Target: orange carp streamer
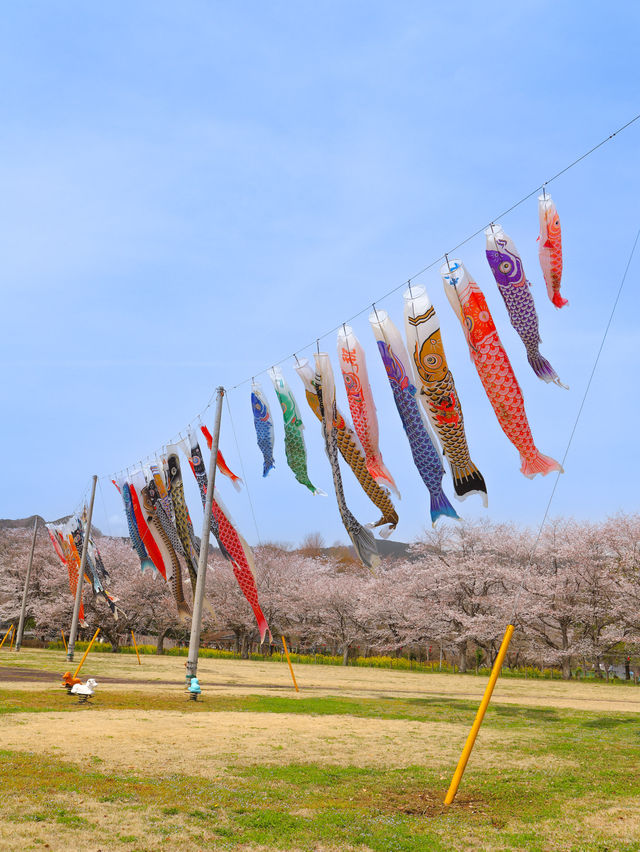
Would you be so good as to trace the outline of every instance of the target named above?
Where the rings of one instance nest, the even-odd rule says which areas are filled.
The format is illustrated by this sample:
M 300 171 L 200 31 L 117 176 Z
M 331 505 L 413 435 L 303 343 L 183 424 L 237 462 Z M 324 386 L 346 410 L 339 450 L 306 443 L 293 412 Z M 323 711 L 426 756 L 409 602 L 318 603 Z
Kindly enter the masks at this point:
M 530 479 L 539 473 L 545 475 L 554 470 L 562 472 L 562 467 L 556 460 L 540 453 L 536 447 L 526 415 L 522 393 L 507 355 L 501 342 L 483 293 L 469 274 L 460 260 L 454 260 L 442 266 L 440 271 L 447 297 L 461 323 L 469 347 L 471 358 L 503 431 L 521 455 L 521 472 Z

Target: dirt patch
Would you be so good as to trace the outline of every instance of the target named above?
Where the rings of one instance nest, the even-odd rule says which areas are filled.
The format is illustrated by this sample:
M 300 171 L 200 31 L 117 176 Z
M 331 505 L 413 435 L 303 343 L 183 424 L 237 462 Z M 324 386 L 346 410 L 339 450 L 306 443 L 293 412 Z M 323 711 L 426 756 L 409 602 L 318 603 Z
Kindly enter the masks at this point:
M 459 793 L 451 806 L 445 806 L 444 802 L 445 790 L 431 791 L 422 789 L 413 791 L 407 790 L 398 790 L 389 793 L 382 810 L 398 812 L 410 815 L 437 817 L 447 813 L 453 813 L 461 811 L 482 816 L 487 816 L 487 806 L 483 800 Z

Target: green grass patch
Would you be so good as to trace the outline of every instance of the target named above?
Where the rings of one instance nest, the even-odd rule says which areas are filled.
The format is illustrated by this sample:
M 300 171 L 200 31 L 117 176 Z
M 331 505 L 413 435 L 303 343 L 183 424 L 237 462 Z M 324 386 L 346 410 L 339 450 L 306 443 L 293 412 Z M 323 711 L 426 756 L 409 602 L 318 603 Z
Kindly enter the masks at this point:
M 389 769 L 308 763 L 244 765 L 229 764 L 223 776 L 212 779 L 171 773 L 170 763 L 162 776 L 146 776 L 142 766 L 131 772 L 108 772 L 102 762 L 88 754 L 83 767 L 40 754 L 0 751 L 0 818 L 37 834 L 39 830 L 67 831 L 69 849 L 87 837 L 87 848 L 120 848 L 118 844 L 132 844 L 132 848 L 181 848 L 184 839 L 198 849 L 268 848 L 306 852 L 318 848 L 408 852 L 478 848 L 538 850 L 563 849 L 590 852 L 609 850 L 640 851 L 640 813 L 634 817 L 630 804 L 640 799 L 640 717 L 631 713 L 615 713 L 493 703 L 487 713 L 483 731 L 504 735 L 504 761 L 494 768 L 482 765 L 477 754 L 472 756 L 455 806 L 446 810 L 441 802 L 453 769 L 429 765 L 429 722 L 451 723 L 459 740 L 461 724 L 466 730 L 476 714 L 477 701 L 427 697 L 287 697 L 280 695 L 224 695 L 206 691 L 202 701 L 189 703 L 179 684 L 171 694 L 98 688 L 93 705 L 81 706 L 61 688 L 0 691 L 0 713 L 63 711 L 99 714 L 103 709 L 199 714 L 216 735 L 215 713 L 227 711 L 359 718 L 365 731 L 368 718 L 424 722 L 424 765 Z M 111 816 L 94 827 L 96 804 Z M 613 820 L 625 819 L 624 831 L 608 834 Z M 610 818 L 603 812 L 619 804 L 623 815 Z M 588 822 L 602 810 L 601 824 Z M 134 817 L 144 822 L 144 834 L 134 823 Z
M 635 836 L 607 845 L 603 835 L 579 823 L 584 814 L 640 795 L 637 765 L 640 754 L 638 719 L 628 716 L 617 717 L 617 726 L 595 726 L 593 714 L 559 713 L 557 717 L 514 715 L 515 720 L 541 727 L 537 753 L 572 757 L 570 765 L 553 771 L 533 768 L 524 771 L 510 766 L 507 754 L 504 767 L 493 770 L 471 765 L 455 806 L 446 810 L 441 801 L 448 779 L 437 769 L 417 766 L 394 770 L 306 764 L 231 767 L 223 779 L 210 780 L 177 774 L 151 778 L 137 773 L 108 774 L 39 755 L 6 751 L 0 753 L 4 797 L 0 814 L 24 822 L 49 822 L 86 831 L 91 824 L 79 805 L 71 806 L 68 797 L 81 791 L 83 800 L 103 803 L 121 815 L 133 810 L 142 814 L 151 845 L 179 836 L 191 838 L 201 849 L 218 848 L 215 844 L 228 843 L 228 848 L 260 846 L 282 850 L 311 850 L 320 846 L 404 852 L 465 848 L 542 850 L 552 848 L 591 850 L 640 848 Z M 13 797 L 29 794 L 31 805 L 28 813 L 9 813 Z M 121 842 L 136 842 L 136 835 L 112 835 Z M 502 726 L 505 717 L 488 718 L 488 726 Z M 589 810 L 573 804 L 590 799 Z
M 98 713 L 102 710 L 132 710 L 150 712 L 176 711 L 191 714 L 206 714 L 218 712 L 250 712 L 321 716 L 334 715 L 371 719 L 408 720 L 422 722 L 445 722 L 471 725 L 478 706 L 477 701 L 439 697 L 402 697 L 350 698 L 334 696 L 302 697 L 287 697 L 276 695 L 230 695 L 205 693 L 199 701 L 193 703 L 177 685 L 171 693 L 137 691 L 133 689 L 112 691 L 110 686 L 108 690 L 100 691 L 99 686 L 91 703 L 80 705 L 75 696 L 68 695 L 62 687 L 30 692 L 14 689 L 0 690 L 0 715 L 43 712 Z M 550 735 L 565 730 L 568 742 L 580 731 L 591 732 L 596 741 L 604 731 L 610 731 L 614 741 L 616 731 L 636 725 L 640 733 L 640 718 L 630 714 L 603 714 L 599 712 L 493 703 L 488 709 L 484 724 L 502 730 L 540 730 L 546 743 Z M 92 764 L 100 764 L 100 758 L 87 757 Z

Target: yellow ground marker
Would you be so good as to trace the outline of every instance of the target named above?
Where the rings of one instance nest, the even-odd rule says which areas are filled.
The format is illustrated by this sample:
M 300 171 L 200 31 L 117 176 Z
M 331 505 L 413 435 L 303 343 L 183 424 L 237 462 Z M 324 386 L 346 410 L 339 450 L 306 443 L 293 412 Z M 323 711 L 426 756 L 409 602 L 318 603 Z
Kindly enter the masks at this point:
M 94 643 L 94 642 L 97 637 L 99 632 L 100 632 L 100 628 L 98 627 L 81 660 L 73 676 L 75 678 L 77 677 L 80 670 Z
M 61 633 L 65 650 L 65 655 L 68 651 L 68 648 L 65 636 L 63 631 L 61 628 Z
M 282 638 L 283 645 L 285 652 L 290 671 L 295 688 L 297 693 L 299 690 L 293 670 L 286 642 L 284 635 L 280 638 Z
M 131 635 L 138 661 L 138 664 L 141 665 L 140 655 L 139 654 L 138 649 L 133 631 L 132 629 L 131 631 Z
M 490 701 L 494 687 L 500 673 L 503 661 L 514 630 L 514 625 L 508 625 L 497 656 L 486 688 L 471 729 L 462 752 L 444 801 L 444 805 L 449 805 L 453 802 L 463 775 L 486 711 Z
M 10 632 L 11 632 L 14 626 L 12 623 L 4 635 L 4 637 L 0 643 L 0 649 L 1 649 Z

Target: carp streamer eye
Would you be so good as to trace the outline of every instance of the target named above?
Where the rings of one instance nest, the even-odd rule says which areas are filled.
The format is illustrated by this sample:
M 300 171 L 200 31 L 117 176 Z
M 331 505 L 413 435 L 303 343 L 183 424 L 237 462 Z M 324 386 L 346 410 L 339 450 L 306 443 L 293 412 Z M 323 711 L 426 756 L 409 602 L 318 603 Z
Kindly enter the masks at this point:
M 442 365 L 443 361 L 442 357 L 435 353 L 431 353 L 425 357 L 425 366 L 433 370 L 439 369 Z
M 512 269 L 513 267 L 511 262 L 507 260 L 501 262 L 499 266 L 499 270 L 504 274 L 505 274 L 509 273 Z

